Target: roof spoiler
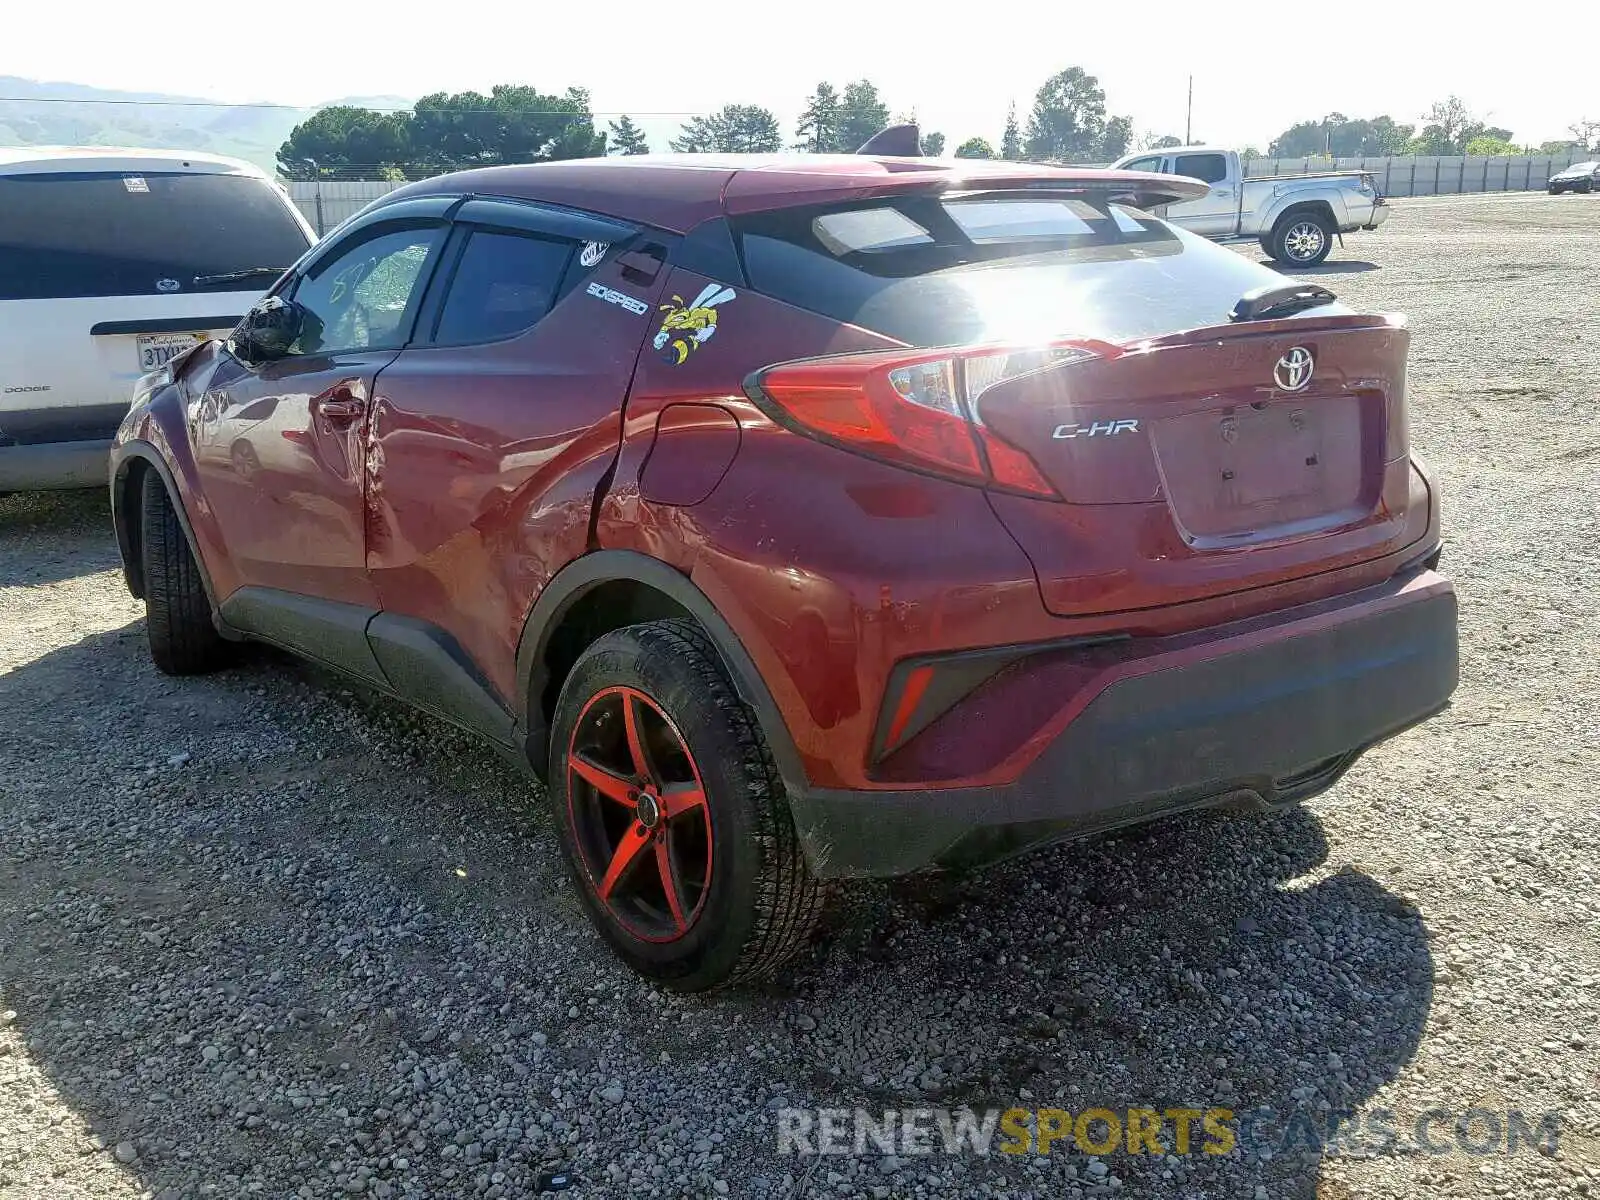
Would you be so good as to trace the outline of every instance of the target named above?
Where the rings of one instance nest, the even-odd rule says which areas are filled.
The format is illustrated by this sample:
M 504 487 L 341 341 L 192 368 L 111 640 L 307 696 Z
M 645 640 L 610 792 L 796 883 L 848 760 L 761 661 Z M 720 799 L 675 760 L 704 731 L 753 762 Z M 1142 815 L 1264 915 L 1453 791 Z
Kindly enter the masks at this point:
M 922 157 L 919 125 L 915 123 L 904 123 L 889 126 L 874 135 L 855 152 L 860 155 L 903 157 Z

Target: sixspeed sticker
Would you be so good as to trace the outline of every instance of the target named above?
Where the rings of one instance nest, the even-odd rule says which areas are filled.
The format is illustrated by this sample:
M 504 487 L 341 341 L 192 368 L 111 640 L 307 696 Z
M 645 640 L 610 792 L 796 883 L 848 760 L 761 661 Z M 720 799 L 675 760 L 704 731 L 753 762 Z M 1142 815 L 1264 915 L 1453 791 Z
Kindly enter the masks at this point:
M 644 302 L 598 283 L 590 283 L 586 289 L 588 294 L 625 309 L 636 315 L 645 315 L 649 310 L 648 305 Z

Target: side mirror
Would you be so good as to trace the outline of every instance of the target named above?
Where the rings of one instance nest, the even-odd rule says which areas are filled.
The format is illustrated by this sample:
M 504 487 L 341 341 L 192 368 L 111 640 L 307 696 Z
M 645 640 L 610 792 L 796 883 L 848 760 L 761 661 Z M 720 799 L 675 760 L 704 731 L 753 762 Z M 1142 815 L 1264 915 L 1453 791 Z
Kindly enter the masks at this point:
M 234 333 L 232 340 L 235 354 L 247 362 L 254 364 L 280 359 L 290 354 L 305 325 L 305 310 L 293 301 L 274 296 L 265 300 L 249 311 Z

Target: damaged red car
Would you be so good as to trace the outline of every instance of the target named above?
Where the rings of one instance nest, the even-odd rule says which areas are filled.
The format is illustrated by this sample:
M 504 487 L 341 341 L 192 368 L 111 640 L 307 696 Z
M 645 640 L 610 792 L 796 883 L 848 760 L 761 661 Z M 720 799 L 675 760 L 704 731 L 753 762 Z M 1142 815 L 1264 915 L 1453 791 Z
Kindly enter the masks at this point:
M 240 640 L 271 642 L 477 733 L 543 780 L 571 872 L 597 926 L 627 964 L 665 985 L 698 990 L 772 970 L 806 940 L 828 881 L 983 865 L 1048 843 L 1212 805 L 1283 808 L 1325 791 L 1366 750 L 1445 707 L 1457 680 L 1457 602 L 1441 574 L 1438 492 L 1408 444 L 1405 321 L 1361 312 L 1153 217 L 1148 209 L 1204 190 L 1183 178 L 868 154 L 836 157 L 649 157 L 481 169 L 412 183 L 371 204 L 291 267 L 229 337 L 200 345 L 142 381 L 111 453 L 114 518 L 129 588 L 144 600 L 155 665 L 175 675 L 217 668 Z

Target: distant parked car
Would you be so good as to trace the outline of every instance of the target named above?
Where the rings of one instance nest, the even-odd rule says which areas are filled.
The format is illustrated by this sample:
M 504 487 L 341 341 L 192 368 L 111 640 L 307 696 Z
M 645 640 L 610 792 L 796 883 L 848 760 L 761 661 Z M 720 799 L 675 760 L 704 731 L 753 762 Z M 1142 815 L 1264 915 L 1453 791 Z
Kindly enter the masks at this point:
M 109 448 L 137 378 L 211 337 L 228 333 L 266 288 L 315 241 L 313 232 L 281 187 L 248 162 L 172 151 L 89 148 L 0 148 L 0 491 L 105 486 Z
M 1589 161 L 1572 165 L 1550 177 L 1548 183 L 1549 194 L 1556 195 L 1569 191 L 1584 193 L 1600 190 L 1600 161 Z
M 1165 221 L 1220 242 L 1257 240 L 1265 254 L 1291 268 L 1315 267 L 1326 259 L 1336 237 L 1357 230 L 1377 230 L 1392 211 L 1378 191 L 1375 176 L 1365 171 L 1315 173 L 1246 178 L 1240 155 L 1235 150 L 1187 145 L 1160 152 L 1129 155 L 1112 165 L 1117 170 L 1156 172 L 1198 179 L 1210 187 L 1203 195 L 1167 204 L 1155 211 Z

